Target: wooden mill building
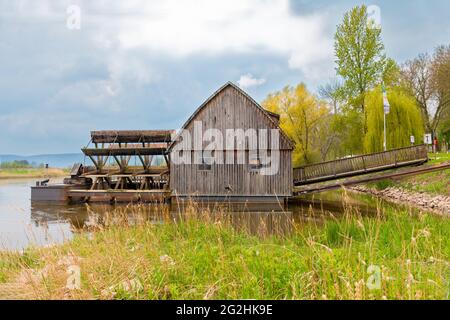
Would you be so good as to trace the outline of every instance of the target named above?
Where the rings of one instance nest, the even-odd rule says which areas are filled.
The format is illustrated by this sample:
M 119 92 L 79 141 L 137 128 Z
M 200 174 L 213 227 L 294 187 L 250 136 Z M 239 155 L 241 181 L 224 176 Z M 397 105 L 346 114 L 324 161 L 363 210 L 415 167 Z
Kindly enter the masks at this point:
M 242 145 L 235 140 L 234 146 L 229 146 L 223 140 L 223 147 L 217 149 L 212 153 L 205 157 L 203 153 L 209 142 L 205 141 L 195 146 L 195 142 L 185 144 L 180 134 L 174 140 L 168 148 L 168 152 L 170 160 L 170 187 L 173 196 L 184 198 L 191 197 L 214 201 L 228 199 L 232 201 L 282 201 L 286 198 L 291 196 L 293 184 L 291 155 L 294 145 L 279 127 L 279 116 L 264 109 L 253 99 L 241 89 L 229 81 L 202 103 L 182 127 L 191 137 L 195 137 L 195 130 L 201 128 L 202 134 L 213 128 L 225 140 L 230 137 L 230 132 L 246 132 L 250 129 L 256 131 L 257 139 L 257 152 L 253 151 L 247 136 Z M 278 157 L 275 170 L 269 174 L 264 174 L 265 165 L 260 157 L 265 151 L 266 155 Z M 181 152 L 191 163 L 174 163 L 175 152 Z M 269 134 L 274 130 L 278 132 L 278 142 L 272 143 L 273 136 Z M 211 163 L 208 157 L 213 157 L 215 161 Z M 243 155 L 243 163 L 237 159 Z M 233 158 L 235 161 L 225 161 Z M 277 150 L 272 150 L 275 145 Z
M 291 161 L 293 144 L 279 128 L 279 116 L 264 109 L 247 94 L 229 81 L 199 106 L 178 133 L 172 130 L 114 130 L 92 131 L 89 145 L 81 149 L 86 158 L 92 161 L 93 166 L 78 164 L 74 165 L 70 178 L 66 179 L 64 185 L 39 185 L 32 188 L 32 200 L 103 201 L 161 201 L 170 198 L 215 201 L 250 202 L 282 202 L 293 194 L 293 171 Z M 211 153 L 208 148 L 213 140 L 198 138 L 195 133 L 199 131 L 206 136 L 211 130 L 223 141 L 222 145 L 217 145 Z M 185 134 L 192 135 L 191 144 L 186 143 Z M 176 161 L 181 154 L 186 161 L 182 162 Z

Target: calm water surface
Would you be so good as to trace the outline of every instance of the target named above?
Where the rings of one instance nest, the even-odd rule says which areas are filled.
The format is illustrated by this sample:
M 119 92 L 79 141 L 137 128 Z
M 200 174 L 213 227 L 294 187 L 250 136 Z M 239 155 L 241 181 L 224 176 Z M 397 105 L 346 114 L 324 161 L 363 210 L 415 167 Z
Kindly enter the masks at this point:
M 71 239 L 75 230 L 80 230 L 88 220 L 88 211 L 100 214 L 112 210 L 113 206 L 105 204 L 89 205 L 65 205 L 34 203 L 30 203 L 30 186 L 35 184 L 36 179 L 0 179 L 0 249 L 22 249 L 30 245 L 44 246 L 65 241 Z M 265 228 L 285 228 L 293 222 L 299 224 L 319 222 L 331 215 L 339 217 L 343 211 L 341 192 L 316 194 L 313 198 L 306 198 L 299 202 L 291 205 L 283 212 L 278 207 L 264 205 L 242 208 L 232 214 L 236 217 L 237 224 L 248 224 L 255 233 L 263 222 Z M 358 196 L 351 196 L 350 201 L 362 214 L 372 214 L 377 210 Z M 182 213 L 182 209 L 178 208 L 171 208 L 171 212 Z M 49 182 L 61 182 L 61 179 L 53 179 Z

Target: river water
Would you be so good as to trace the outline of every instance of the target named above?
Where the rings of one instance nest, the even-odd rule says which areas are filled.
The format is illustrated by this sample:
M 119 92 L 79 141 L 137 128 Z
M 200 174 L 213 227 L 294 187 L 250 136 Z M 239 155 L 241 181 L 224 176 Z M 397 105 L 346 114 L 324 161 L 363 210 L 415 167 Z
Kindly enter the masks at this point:
M 30 203 L 30 187 L 35 184 L 36 179 L 0 179 L 0 249 L 21 250 L 31 245 L 36 246 L 45 246 L 70 240 L 76 230 L 81 230 L 88 220 L 89 212 L 101 215 L 107 212 L 111 212 L 116 206 L 122 206 L 126 209 L 125 205 L 112 206 L 108 204 L 84 205 L 85 204 L 69 205 Z M 287 228 L 292 222 L 296 224 L 319 223 L 329 216 L 339 217 L 343 212 L 342 192 L 330 192 L 315 195 L 311 197 L 302 199 L 282 210 L 278 207 L 262 205 L 255 207 L 246 207 L 232 213 L 238 224 L 246 224 L 256 232 L 263 222 L 268 229 Z M 366 196 L 351 195 L 346 197 L 347 201 L 362 214 L 370 215 L 375 213 L 376 209 Z M 172 206 L 170 211 L 183 214 L 182 209 Z M 60 179 L 52 179 L 50 183 L 62 181 Z

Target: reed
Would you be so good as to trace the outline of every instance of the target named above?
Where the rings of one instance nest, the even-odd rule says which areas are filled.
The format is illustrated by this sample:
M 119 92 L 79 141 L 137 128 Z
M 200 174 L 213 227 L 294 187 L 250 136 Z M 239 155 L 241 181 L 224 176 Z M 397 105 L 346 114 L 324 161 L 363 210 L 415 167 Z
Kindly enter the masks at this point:
M 21 288 L 37 299 L 440 299 L 447 299 L 449 294 L 450 264 L 450 226 L 448 219 L 432 215 L 380 206 L 375 216 L 364 216 L 349 204 L 340 218 L 330 216 L 319 224 L 313 218 L 309 224 L 296 224 L 285 212 L 249 219 L 247 214 L 237 215 L 222 207 L 204 208 L 192 202 L 186 209 L 173 213 L 164 206 L 137 205 L 116 209 L 102 216 L 93 212 L 84 230 L 67 243 L 49 248 L 29 248 L 22 253 L 0 252 L 0 281 L 4 284 L 19 283 Z M 74 266 L 80 269 L 81 283 L 78 289 L 67 289 L 69 275 Z M 381 278 L 379 286 L 372 287 L 378 271 Z

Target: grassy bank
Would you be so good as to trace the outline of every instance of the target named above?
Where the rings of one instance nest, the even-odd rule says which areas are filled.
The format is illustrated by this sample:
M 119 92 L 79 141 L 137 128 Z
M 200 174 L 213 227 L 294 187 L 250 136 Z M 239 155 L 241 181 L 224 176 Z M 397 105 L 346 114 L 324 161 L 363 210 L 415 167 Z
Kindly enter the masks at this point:
M 429 156 L 429 163 L 432 164 L 442 163 L 445 162 L 450 161 L 450 152 L 445 152 L 447 153 L 430 153 Z
M 5 169 L 0 169 L 0 179 L 28 178 L 34 178 L 55 177 L 59 177 L 66 176 L 70 170 L 66 169 L 54 168 L 50 168 L 47 170 L 44 168 L 7 168 Z
M 119 209 L 109 215 L 100 223 L 92 220 L 90 233 L 80 233 L 71 241 L 58 247 L 28 249 L 23 254 L 0 252 L 0 288 L 19 288 L 31 298 L 160 299 L 227 299 L 244 298 L 254 299 L 445 299 L 449 297 L 450 266 L 450 223 L 442 218 L 431 215 L 414 216 L 409 212 L 387 208 L 374 217 L 362 217 L 354 209 L 348 208 L 343 219 L 330 218 L 320 225 L 314 223 L 300 226 L 291 225 L 288 232 L 268 233 L 263 224 L 258 227 L 256 235 L 249 233 L 242 222 L 239 229 L 234 228 L 225 214 L 202 212 L 193 208 L 187 218 L 174 223 L 168 212 L 153 217 L 153 221 L 167 221 L 163 223 L 152 223 L 141 217 L 148 214 L 146 207 L 136 207 L 132 218 Z M 70 290 L 66 288 L 68 273 L 75 266 L 81 269 L 81 289 Z M 365 284 L 376 278 L 378 267 L 381 272 L 380 286 L 370 290 Z
M 398 187 L 410 191 L 428 193 L 434 195 L 443 195 L 450 196 L 450 169 L 446 170 L 444 170 L 417 175 L 394 180 L 390 179 L 382 180 L 375 183 L 368 184 L 369 187 L 375 187 L 376 189 L 381 190 L 390 187 Z M 436 164 L 450 161 L 450 153 L 438 153 L 436 154 L 429 154 L 430 159 L 429 164 Z

